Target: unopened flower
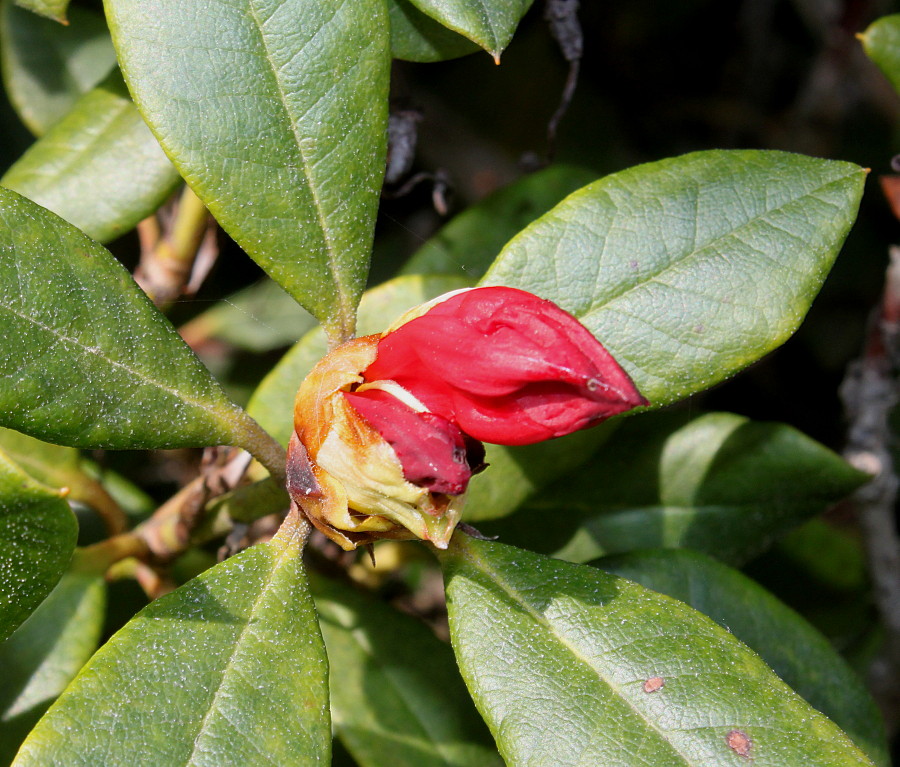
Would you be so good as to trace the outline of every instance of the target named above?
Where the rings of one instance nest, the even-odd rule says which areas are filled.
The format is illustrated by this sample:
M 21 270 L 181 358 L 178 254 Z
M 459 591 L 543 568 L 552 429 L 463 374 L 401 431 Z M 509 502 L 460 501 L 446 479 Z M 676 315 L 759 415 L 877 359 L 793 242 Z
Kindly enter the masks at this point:
M 331 352 L 315 367 L 299 389 L 295 405 L 295 433 L 289 448 L 289 489 L 293 499 L 319 529 L 346 549 L 381 538 L 421 538 L 445 548 L 460 516 L 464 492 L 473 473 L 483 467 L 483 442 L 518 446 L 565 435 L 646 403 L 622 368 L 584 326 L 555 304 L 523 291 L 504 287 L 485 287 L 452 292 L 409 311 L 382 334 L 356 339 Z

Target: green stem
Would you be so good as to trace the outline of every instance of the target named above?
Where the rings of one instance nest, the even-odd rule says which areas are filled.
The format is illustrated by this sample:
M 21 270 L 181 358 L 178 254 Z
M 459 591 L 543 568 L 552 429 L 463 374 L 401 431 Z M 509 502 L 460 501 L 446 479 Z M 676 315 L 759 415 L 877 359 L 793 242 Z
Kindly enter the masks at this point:
M 291 509 L 275 535 L 273 540 L 282 540 L 286 542 L 290 545 L 296 545 L 302 551 L 305 547 L 312 530 L 312 526 L 300 508 L 296 503 L 291 503 Z
M 157 220 L 153 217 L 142 222 L 141 229 L 142 251 L 141 262 L 134 276 L 158 306 L 166 307 L 180 295 L 190 280 L 196 257 L 208 228 L 210 216 L 202 202 L 189 187 L 185 187 L 178 201 L 172 223 L 162 231 Z
M 195 257 L 199 246 L 206 231 L 209 214 L 204 204 L 190 188 L 186 186 L 180 198 L 177 212 L 169 239 L 171 247 L 171 255 L 178 260 L 192 263 Z
M 242 434 L 239 446 L 245 449 L 264 466 L 275 481 L 283 485 L 286 480 L 286 465 L 287 457 L 285 449 L 252 418 L 245 413 Z
M 77 550 L 73 558 L 73 570 L 85 572 L 104 572 L 120 560 L 133 557 L 138 559 L 146 557 L 150 552 L 145 541 L 133 533 L 129 532 Z
M 92 508 L 102 520 L 109 535 L 114 536 L 125 532 L 129 527 L 129 521 L 125 512 L 99 482 L 79 473 L 73 476 L 69 484 L 71 491 L 70 498 L 84 503 Z
M 355 337 L 356 318 L 355 313 L 349 317 L 341 317 L 345 321 L 338 325 L 323 324 L 323 328 L 325 332 L 329 352 L 332 351 Z

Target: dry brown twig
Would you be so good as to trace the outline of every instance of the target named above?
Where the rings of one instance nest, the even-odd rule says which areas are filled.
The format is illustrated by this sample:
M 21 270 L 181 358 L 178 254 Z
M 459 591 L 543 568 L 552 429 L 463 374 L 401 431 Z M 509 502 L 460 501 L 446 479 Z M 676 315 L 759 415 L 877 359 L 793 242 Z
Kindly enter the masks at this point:
M 855 467 L 874 475 L 872 480 L 857 490 L 852 498 L 858 511 L 876 603 L 885 629 L 884 653 L 873 665 L 870 681 L 873 693 L 883 712 L 889 732 L 896 731 L 900 714 L 900 693 L 895 682 L 900 676 L 900 539 L 894 520 L 899 481 L 889 449 L 892 441 L 889 417 L 900 396 L 897 374 L 900 369 L 900 248 L 894 246 L 891 250 L 882 302 L 871 321 L 863 355 L 849 366 L 840 391 L 849 423 L 845 458 Z
M 218 258 L 217 225 L 201 200 L 186 186 L 180 196 L 162 209 L 159 213 L 144 220 L 137 227 L 141 252 L 140 261 L 133 278 L 158 306 L 165 307 L 185 295 L 194 295 Z
M 80 554 L 81 558 L 92 563 L 93 569 L 108 570 L 110 578 L 131 577 L 136 579 L 151 600 L 171 590 L 174 586 L 165 573 L 167 565 L 192 545 L 194 532 L 202 521 L 210 500 L 231 490 L 241 482 L 252 458 L 247 452 L 234 448 L 206 448 L 201 466 L 200 474 L 159 507 L 152 516 L 133 530 L 115 536 L 83 549 Z

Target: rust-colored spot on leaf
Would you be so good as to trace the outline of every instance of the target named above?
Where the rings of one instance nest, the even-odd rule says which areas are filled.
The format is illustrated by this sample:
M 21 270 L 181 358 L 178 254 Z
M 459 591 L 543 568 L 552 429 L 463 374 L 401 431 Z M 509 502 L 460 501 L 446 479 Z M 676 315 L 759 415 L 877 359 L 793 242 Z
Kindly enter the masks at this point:
M 751 749 L 752 742 L 746 733 L 739 730 L 731 730 L 726 737 L 726 742 L 729 748 L 740 756 L 749 757 Z
M 643 691 L 646 693 L 652 693 L 659 690 L 665 686 L 665 680 L 661 677 L 655 676 L 646 680 L 643 685 Z

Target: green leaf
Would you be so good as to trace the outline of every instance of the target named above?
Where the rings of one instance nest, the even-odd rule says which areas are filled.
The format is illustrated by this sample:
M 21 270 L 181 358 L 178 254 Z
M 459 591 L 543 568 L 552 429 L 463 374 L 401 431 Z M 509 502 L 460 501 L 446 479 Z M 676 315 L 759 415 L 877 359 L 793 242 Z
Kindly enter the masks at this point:
M 475 44 L 458 34 L 448 29 L 420 11 L 408 0 L 388 0 L 388 10 L 391 28 L 391 51 L 394 58 L 417 62 L 432 62 L 448 60 L 472 53 L 478 49 Z
M 68 484 L 67 480 L 80 472 L 80 453 L 75 449 L 43 442 L 11 429 L 0 428 L 0 448 L 34 479 L 48 486 L 62 487 Z
M 260 453 L 266 450 L 266 437 L 248 415 L 226 398 L 220 387 L 113 256 L 66 222 L 15 193 L 0 188 L 0 333 L 6 341 L 0 359 L 0 424 L 55 443 L 81 447 L 138 448 L 235 444 Z
M 103 16 L 77 7 L 71 9 L 67 27 L 18 7 L 10 0 L 3 0 L 0 16 L 0 63 L 7 96 L 24 124 L 36 135 L 42 135 L 71 109 L 79 97 L 97 85 L 115 65 L 115 54 Z
M 529 290 L 559 304 L 581 320 L 631 375 L 640 392 L 657 408 L 720 382 L 783 343 L 799 325 L 821 285 L 855 217 L 866 173 L 855 165 L 778 152 L 746 151 L 707 151 L 635 167 L 597 181 L 574 194 L 510 241 L 484 279 L 485 284 L 503 284 Z
M 299 385 L 313 367 L 327 352 L 326 337 L 318 327 L 304 336 L 280 361 L 259 386 L 248 405 L 248 412 L 274 437 L 283 445 L 287 444 L 293 429 L 293 403 Z M 359 335 L 381 332 L 406 310 L 449 291 L 469 286 L 468 282 L 459 277 L 445 276 L 406 276 L 391 280 L 365 293 L 359 308 Z
M 67 499 L 85 504 L 100 512 L 103 517 L 109 521 L 116 532 L 121 532 L 125 521 L 124 512 L 118 504 L 97 480 L 84 470 L 80 453 L 75 449 L 43 442 L 16 431 L 0 428 L 0 448 L 33 478 L 44 484 L 56 487 L 66 487 L 68 491 Z
M 782 680 L 844 730 L 875 764 L 887 767 L 890 763 L 882 718 L 879 709 L 860 678 L 834 649 L 827 639 L 798 614 L 746 576 L 696 551 L 643 551 L 623 556 L 605 558 L 591 564 L 685 603 L 711 618 L 760 655 Z
M 331 737 L 327 691 L 327 662 L 312 603 L 305 582 L 298 541 L 282 534 L 269 543 L 257 545 L 209 570 L 172 593 L 150 604 L 122 629 L 94 657 L 25 741 L 15 765 L 82 764 L 132 764 L 137 759 L 157 765 L 319 765 L 328 763 Z
M 45 599 L 63 574 L 74 550 L 77 533 L 76 521 L 62 493 L 35 482 L 18 467 L 0 450 L 0 640 L 6 639 Z
M 532 4 L 533 0 L 491 0 L 487 3 L 483 0 L 410 0 L 418 9 L 448 28 L 472 40 L 493 56 L 498 64 L 500 55 L 509 43 L 521 18 Z
M 728 563 L 742 563 L 769 547 L 776 537 L 826 508 L 869 479 L 831 451 L 789 426 L 775 423 L 760 423 L 729 413 L 710 413 L 684 424 L 684 415 L 663 413 L 626 420 L 614 436 L 582 469 L 561 479 L 532 502 L 532 509 L 518 518 L 516 527 L 504 533 L 504 540 L 581 563 L 602 555 L 656 547 L 698 549 Z
M 180 327 L 180 334 L 193 349 L 210 338 L 221 340 L 242 349 L 259 353 L 293 344 L 316 325 L 314 318 L 304 310 L 275 281 L 264 279 L 235 293 Z
M 44 602 L 0 647 L 0 668 L 4 668 L 4 683 L 0 688 L 0 763 L 9 765 L 26 736 L 56 697 L 61 693 L 91 656 L 99 643 L 105 612 L 106 594 L 105 583 L 101 576 L 69 571 L 60 581 Z
M 429 273 L 462 273 L 474 280 L 482 277 L 505 244 L 523 228 L 551 209 L 565 197 L 596 178 L 596 173 L 576 166 L 554 165 L 523 178 L 499 190 L 474 206 L 457 215 L 422 246 L 402 269 L 402 274 Z
M 15 0 L 16 4 L 32 12 L 54 20 L 63 24 L 67 23 L 67 11 L 69 4 L 69 0 Z
M 900 13 L 879 18 L 860 36 L 865 52 L 887 77 L 896 90 L 900 93 Z
M 311 582 L 330 664 L 331 708 L 335 731 L 361 767 L 482 767 L 502 764 L 482 721 L 478 717 L 457 669 L 451 649 L 422 624 L 381 603 L 334 582 L 318 578 Z
M 205 539 L 211 539 L 229 533 L 235 521 L 249 523 L 269 514 L 282 514 L 290 507 L 290 500 L 283 482 L 271 477 L 248 485 L 242 485 L 229 492 L 215 498 L 207 506 L 203 525 L 196 531 L 195 536 L 201 536 Z
M 60 216 L 96 240 L 108 241 L 130 230 L 141 220 L 156 211 L 180 183 L 180 177 L 139 115 L 130 98 L 117 69 L 99 86 L 80 98 L 70 112 L 31 147 L 0 179 L 0 184 L 23 195 Z
M 543 487 L 559 477 L 582 466 L 600 446 L 607 441 L 620 422 L 613 421 L 551 441 L 520 447 L 507 447 L 485 444 L 487 469 L 473 478 L 468 490 L 464 512 L 464 521 L 477 522 L 500 518 L 510 514 Z
M 861 541 L 852 525 L 846 532 L 821 519 L 813 519 L 780 538 L 777 547 L 780 553 L 819 584 L 837 593 L 856 594 L 866 591 L 869 585 L 866 558 Z
M 462 674 L 508 765 L 716 765 L 796 766 L 871 765 L 845 734 L 788 688 L 753 652 L 713 621 L 679 602 L 593 568 L 561 562 L 499 544 L 457 537 L 443 556 L 452 640 Z
M 340 4 L 287 0 L 248 0 L 212 5 L 204 0 L 106 0 L 107 14 L 122 67 L 139 109 L 186 180 L 226 230 L 282 287 L 322 322 L 334 337 L 349 337 L 353 331 L 356 305 L 364 287 L 385 163 L 390 50 L 388 17 L 384 0 L 356 0 Z

